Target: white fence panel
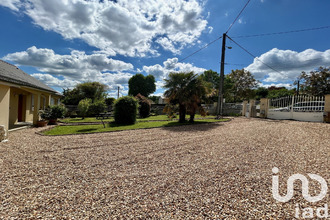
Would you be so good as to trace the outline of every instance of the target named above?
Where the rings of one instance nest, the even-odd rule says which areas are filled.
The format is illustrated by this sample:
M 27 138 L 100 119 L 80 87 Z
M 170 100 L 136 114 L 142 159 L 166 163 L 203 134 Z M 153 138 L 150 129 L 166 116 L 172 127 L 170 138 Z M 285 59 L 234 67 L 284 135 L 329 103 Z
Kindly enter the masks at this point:
M 293 112 L 293 116 L 292 119 L 295 120 L 302 121 L 319 122 L 323 122 L 323 112 Z
M 275 99 L 271 99 L 269 103 L 269 108 L 267 117 L 272 119 L 283 120 L 291 119 L 296 120 L 302 121 L 321 122 L 323 121 L 323 117 L 324 107 L 325 102 L 324 97 L 302 96 L 289 96 Z
M 277 111 L 279 112 L 275 111 L 269 111 L 267 117 L 267 118 L 279 120 L 287 120 L 292 119 L 292 113 L 290 112 L 283 112 Z

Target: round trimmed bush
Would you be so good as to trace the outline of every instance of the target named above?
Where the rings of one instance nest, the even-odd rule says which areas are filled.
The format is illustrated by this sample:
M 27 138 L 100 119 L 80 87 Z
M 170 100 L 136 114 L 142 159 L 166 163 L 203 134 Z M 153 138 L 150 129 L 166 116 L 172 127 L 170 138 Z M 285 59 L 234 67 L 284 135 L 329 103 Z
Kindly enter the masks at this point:
M 101 113 L 105 112 L 107 106 L 106 105 L 104 100 L 99 100 L 92 103 L 91 103 L 88 109 L 88 114 L 90 115 L 94 115 L 94 116 Z
M 116 100 L 114 104 L 114 113 L 115 123 L 120 124 L 133 124 L 136 122 L 136 118 L 138 109 L 138 102 L 134 97 L 128 96 L 124 96 L 126 97 L 122 97 Z
M 139 101 L 139 114 L 140 118 L 145 118 L 149 116 L 150 114 L 151 108 L 151 104 L 149 100 L 145 97 L 143 96 L 139 93 L 135 98 Z

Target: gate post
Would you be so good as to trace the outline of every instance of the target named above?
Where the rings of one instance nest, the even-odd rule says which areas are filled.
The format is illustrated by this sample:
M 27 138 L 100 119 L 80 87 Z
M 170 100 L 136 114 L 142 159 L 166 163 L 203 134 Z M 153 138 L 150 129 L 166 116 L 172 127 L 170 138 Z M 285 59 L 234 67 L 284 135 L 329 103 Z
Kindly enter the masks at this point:
M 294 110 L 293 107 L 295 103 L 295 96 L 294 95 L 290 98 L 292 98 L 291 103 L 290 117 L 292 120 L 293 118 L 293 114 Z
M 250 100 L 249 104 L 250 102 L 249 109 L 249 117 L 256 117 L 256 113 L 255 100 Z
M 245 116 L 248 101 L 243 101 L 243 102 L 242 106 L 243 104 L 242 111 L 242 116 Z
M 269 105 L 268 105 L 269 103 L 267 98 L 261 98 L 260 101 L 260 117 L 263 118 L 267 118 L 268 111 Z
M 324 122 L 330 123 L 330 94 L 326 94 L 325 96 L 324 115 Z

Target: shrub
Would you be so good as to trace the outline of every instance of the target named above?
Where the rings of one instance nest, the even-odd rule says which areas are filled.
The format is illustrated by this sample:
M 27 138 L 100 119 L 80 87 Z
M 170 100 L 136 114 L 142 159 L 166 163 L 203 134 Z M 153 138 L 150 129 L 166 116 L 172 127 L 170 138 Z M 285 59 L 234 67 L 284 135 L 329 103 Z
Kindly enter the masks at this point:
M 112 97 L 108 97 L 110 98 L 106 98 L 105 101 L 106 105 L 108 106 L 112 106 L 116 99 Z
M 114 113 L 115 123 L 120 124 L 133 124 L 136 122 L 136 118 L 138 107 L 138 102 L 134 97 L 128 96 L 124 96 L 126 97 L 122 97 L 116 100 L 114 104 Z
M 134 97 L 139 101 L 139 115 L 141 118 L 145 118 L 149 116 L 150 114 L 151 108 L 151 104 L 149 100 L 147 98 L 140 94 L 138 94 L 138 95 Z
M 106 107 L 106 105 L 104 101 L 105 100 L 100 100 L 98 101 L 93 102 L 95 103 L 90 104 L 89 108 L 88 109 L 88 114 L 91 115 L 96 115 L 101 113 L 105 111 Z
M 44 110 L 39 110 L 39 112 L 38 113 L 42 121 L 43 120 L 49 120 L 50 116 L 50 112 L 51 114 L 50 109 L 51 108 L 47 108 Z
M 48 107 L 44 110 L 40 110 L 39 112 L 39 116 L 40 116 L 42 120 L 49 120 L 49 124 L 51 125 L 56 124 L 57 119 L 59 118 L 63 118 L 65 115 L 67 111 L 67 109 L 62 105 L 53 105 Z
M 50 113 L 49 117 L 51 117 L 48 119 L 53 119 L 62 118 L 64 117 L 67 111 L 67 109 L 62 105 L 53 105 L 49 107 L 50 109 Z
M 78 107 L 79 115 L 84 119 L 88 111 L 89 107 L 91 103 L 91 99 L 86 98 L 86 99 L 81 100 L 78 105 Z

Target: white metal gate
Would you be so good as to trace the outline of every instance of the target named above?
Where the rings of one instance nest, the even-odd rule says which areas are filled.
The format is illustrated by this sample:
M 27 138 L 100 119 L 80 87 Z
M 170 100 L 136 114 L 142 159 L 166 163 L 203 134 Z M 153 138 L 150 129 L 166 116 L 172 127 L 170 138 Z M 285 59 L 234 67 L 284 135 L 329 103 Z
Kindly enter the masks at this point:
M 324 97 L 306 96 L 290 96 L 273 99 L 269 100 L 269 105 L 267 117 L 273 119 L 290 119 L 302 121 L 322 122 L 323 120 L 324 105 L 325 103 Z

